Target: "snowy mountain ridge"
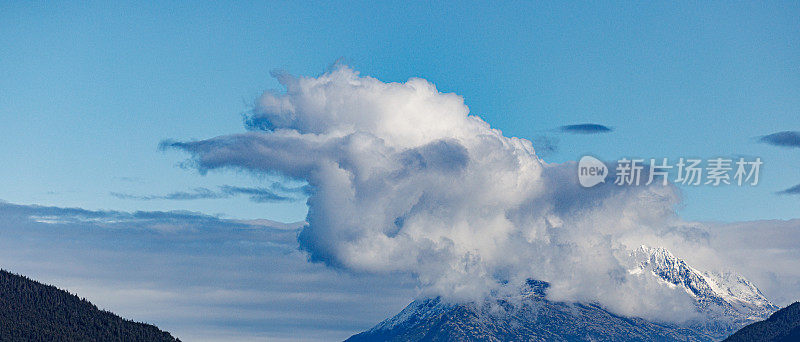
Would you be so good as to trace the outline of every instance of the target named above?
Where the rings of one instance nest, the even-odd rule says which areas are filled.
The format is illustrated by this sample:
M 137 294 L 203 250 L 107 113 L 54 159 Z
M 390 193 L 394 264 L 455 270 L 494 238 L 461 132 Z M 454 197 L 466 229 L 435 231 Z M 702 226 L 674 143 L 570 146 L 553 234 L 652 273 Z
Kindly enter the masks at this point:
M 375 340 L 398 341 L 447 340 L 515 341 L 565 341 L 580 340 L 603 341 L 636 341 L 649 340 L 672 341 L 714 341 L 725 337 L 745 325 L 766 317 L 777 309 L 750 281 L 733 272 L 717 273 L 699 271 L 665 249 L 641 246 L 628 254 L 634 263 L 629 272 L 633 274 L 651 274 L 673 288 L 681 287 L 695 300 L 698 312 L 704 314 L 705 320 L 676 324 L 653 322 L 641 318 L 619 316 L 594 303 L 576 303 L 554 302 L 545 298 L 549 283 L 530 279 L 520 294 L 521 301 L 505 298 L 492 298 L 480 303 L 454 304 L 435 298 L 415 300 L 398 314 L 381 322 L 369 330 L 351 337 L 348 341 L 370 341 Z
M 696 300 L 699 310 L 718 318 L 726 317 L 732 319 L 737 323 L 748 323 L 752 321 L 763 319 L 779 308 L 767 299 L 754 284 L 745 278 L 733 272 L 718 273 L 704 272 L 697 270 L 664 248 L 655 248 L 642 245 L 631 253 L 634 259 L 638 261 L 638 268 L 629 271 L 636 272 L 648 271 L 671 286 L 680 286 L 691 296 Z

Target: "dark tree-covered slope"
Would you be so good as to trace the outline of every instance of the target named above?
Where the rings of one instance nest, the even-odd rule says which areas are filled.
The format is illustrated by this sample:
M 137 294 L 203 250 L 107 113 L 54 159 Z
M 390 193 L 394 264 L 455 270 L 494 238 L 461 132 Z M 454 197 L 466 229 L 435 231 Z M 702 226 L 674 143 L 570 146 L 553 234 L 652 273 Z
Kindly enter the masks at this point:
M 726 339 L 725 342 L 764 342 L 768 341 L 773 342 L 781 342 L 800 341 L 800 302 L 796 302 L 780 310 L 771 315 L 768 319 L 748 325 L 738 331 Z
M 25 277 L 0 270 L 0 341 L 172 341 L 179 341 L 169 334 L 152 325 L 130 321 L 98 308 L 86 300 L 52 286 L 42 284 Z

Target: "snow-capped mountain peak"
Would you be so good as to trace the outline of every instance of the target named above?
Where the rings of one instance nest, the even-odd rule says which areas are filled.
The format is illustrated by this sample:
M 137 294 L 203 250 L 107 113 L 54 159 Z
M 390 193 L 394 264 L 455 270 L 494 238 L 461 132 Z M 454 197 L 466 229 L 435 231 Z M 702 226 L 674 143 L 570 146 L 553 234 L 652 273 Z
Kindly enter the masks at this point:
M 681 287 L 697 301 L 700 310 L 708 313 L 730 317 L 740 322 L 762 319 L 778 309 L 759 290 L 755 285 L 740 275 L 733 272 L 718 273 L 704 272 L 694 268 L 664 248 L 657 248 L 642 246 L 632 252 L 633 259 L 638 262 L 637 267 L 630 272 L 638 272 L 649 271 L 669 285 Z
M 629 341 L 657 340 L 662 341 L 714 341 L 723 338 L 744 325 L 767 316 L 777 309 L 750 281 L 734 273 L 712 273 L 699 271 L 665 249 L 642 246 L 630 252 L 632 264 L 629 272 L 643 277 L 654 276 L 668 286 L 685 290 L 696 302 L 698 310 L 709 319 L 676 324 L 648 321 L 642 318 L 619 316 L 595 303 L 580 303 L 554 302 L 547 298 L 548 282 L 529 279 L 520 294 L 520 301 L 509 298 L 487 298 L 484 302 L 462 303 L 448 303 L 439 298 L 418 299 L 395 316 L 385 320 L 369 330 L 351 337 L 350 342 L 383 340 L 388 341 L 470 340 L 501 341 L 543 341 L 556 340 Z

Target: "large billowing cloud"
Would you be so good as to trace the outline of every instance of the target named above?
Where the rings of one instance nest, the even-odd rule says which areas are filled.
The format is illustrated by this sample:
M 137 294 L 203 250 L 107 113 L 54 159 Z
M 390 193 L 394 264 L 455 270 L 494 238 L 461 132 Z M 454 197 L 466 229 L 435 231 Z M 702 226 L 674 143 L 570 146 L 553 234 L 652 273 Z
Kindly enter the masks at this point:
M 315 78 L 277 75 L 286 92 L 265 92 L 247 123 L 252 131 L 191 142 L 164 142 L 164 146 L 178 148 L 190 153 L 197 168 L 203 171 L 224 168 L 242 169 L 257 173 L 279 174 L 308 182 L 310 188 L 308 224 L 299 235 L 300 247 L 315 261 L 355 272 L 409 273 L 417 277 L 423 295 L 439 295 L 452 300 L 473 300 L 496 292 L 511 291 L 529 277 L 551 282 L 550 299 L 597 302 L 618 313 L 661 319 L 685 319 L 692 310 L 691 300 L 682 290 L 668 288 L 652 277 L 629 272 L 628 251 L 643 244 L 667 247 L 680 256 L 682 251 L 710 258 L 702 236 L 676 218 L 673 208 L 679 197 L 673 187 L 654 186 L 622 187 L 606 184 L 587 190 L 577 185 L 575 164 L 550 165 L 539 159 L 529 140 L 506 136 L 470 112 L 459 95 L 439 93 L 433 84 L 415 77 L 404 83 L 385 83 L 341 67 Z

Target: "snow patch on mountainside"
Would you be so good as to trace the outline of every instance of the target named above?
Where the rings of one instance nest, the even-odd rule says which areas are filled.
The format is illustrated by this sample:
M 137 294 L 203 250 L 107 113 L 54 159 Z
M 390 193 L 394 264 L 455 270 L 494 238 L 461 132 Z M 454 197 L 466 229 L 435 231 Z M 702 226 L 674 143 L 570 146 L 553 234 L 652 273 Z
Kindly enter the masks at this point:
M 763 319 L 779 308 L 767 299 L 755 285 L 740 275 L 733 272 L 714 273 L 697 270 L 665 249 L 641 246 L 631 253 L 632 258 L 637 264 L 628 272 L 632 274 L 648 272 L 662 280 L 669 286 L 681 287 L 696 300 L 699 311 L 708 314 L 714 319 L 728 318 L 738 323 Z
M 370 330 L 371 331 L 389 330 L 403 324 L 408 324 L 412 321 L 422 321 L 440 315 L 448 310 L 453 306 L 438 300 L 434 301 L 426 300 L 416 300 L 407 306 L 398 314 L 381 322 Z

